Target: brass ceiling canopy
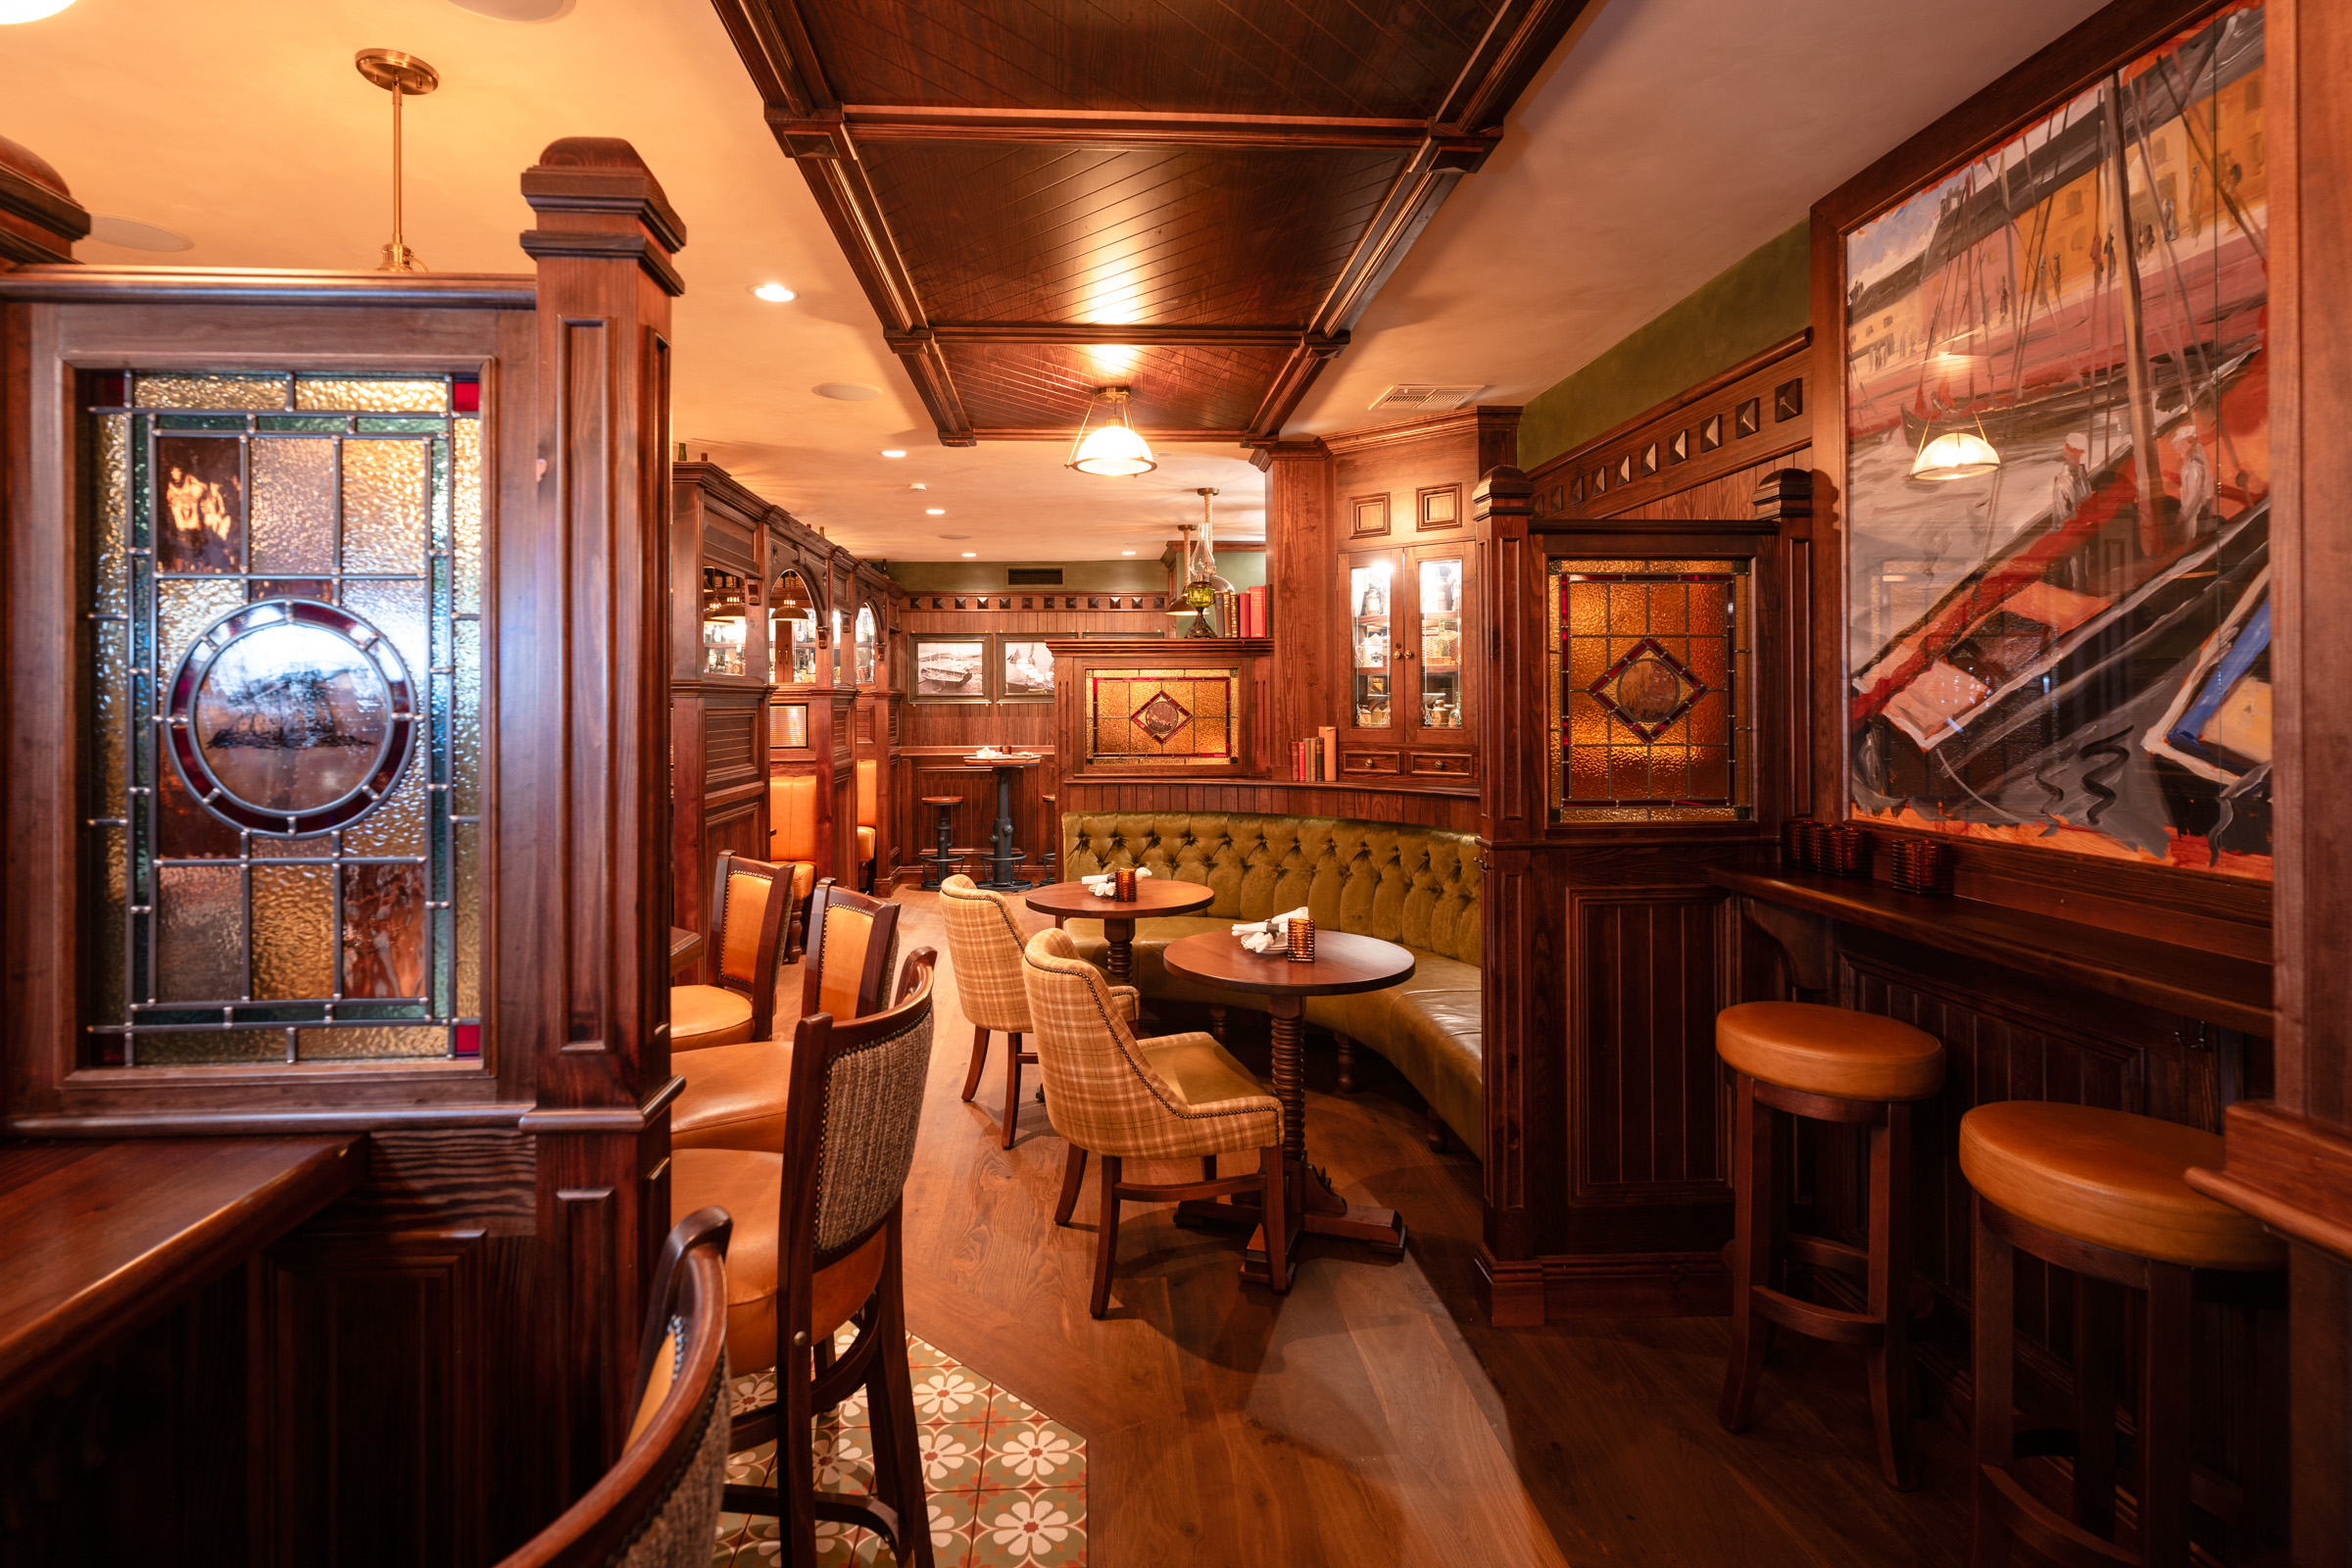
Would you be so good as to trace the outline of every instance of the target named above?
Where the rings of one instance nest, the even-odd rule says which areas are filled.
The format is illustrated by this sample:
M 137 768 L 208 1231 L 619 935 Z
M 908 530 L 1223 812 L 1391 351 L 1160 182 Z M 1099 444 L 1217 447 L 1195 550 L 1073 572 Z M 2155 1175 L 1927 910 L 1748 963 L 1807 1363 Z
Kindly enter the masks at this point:
M 402 51 L 374 47 L 357 52 L 354 66 L 368 81 L 391 93 L 393 108 L 392 165 L 393 172 L 392 238 L 384 247 L 378 270 L 405 272 L 427 270 L 420 259 L 405 243 L 403 232 L 402 104 L 406 97 L 429 94 L 440 86 L 439 74 L 427 62 Z

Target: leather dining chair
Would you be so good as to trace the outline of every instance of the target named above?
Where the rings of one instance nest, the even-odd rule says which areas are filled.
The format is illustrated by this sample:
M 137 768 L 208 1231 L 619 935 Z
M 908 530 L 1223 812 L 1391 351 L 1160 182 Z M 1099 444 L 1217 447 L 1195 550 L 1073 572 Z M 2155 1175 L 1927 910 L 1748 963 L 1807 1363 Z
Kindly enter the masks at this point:
M 760 1038 L 736 1044 L 673 1055 L 673 1070 L 685 1084 L 671 1111 L 672 1148 L 727 1148 L 774 1152 L 782 1151 L 791 1077 L 792 1046 L 788 1040 Z M 896 966 L 897 926 L 902 906 L 834 887 L 828 879 L 812 896 L 812 913 L 820 930 L 804 963 L 803 1012 L 826 1011 L 842 1022 L 882 1009 Z
M 820 1518 L 875 1530 L 906 1568 L 929 1568 L 933 1560 L 904 1315 L 902 1200 L 918 1131 L 931 1052 L 934 951 L 925 947 L 909 956 L 894 1004 L 865 1017 L 838 1022 L 826 1012 L 802 1017 L 796 1031 L 783 1152 L 686 1148 L 672 1152 L 672 1213 L 721 1205 L 737 1219 L 728 1274 L 727 1346 L 736 1372 L 775 1371 L 775 1398 L 734 1416 L 732 1449 L 775 1442 L 775 1486 L 725 1488 L 726 1509 L 779 1518 L 783 1561 L 816 1562 L 815 1524 Z M 868 1499 L 815 1492 L 812 1420 L 861 1390 L 867 1391 L 875 1460 L 874 1495 Z M 828 1356 L 822 1353 L 853 1319 L 858 1325 L 851 1345 Z
M 710 1561 L 717 1531 L 729 1440 L 726 1266 L 731 1221 L 724 1209 L 704 1206 L 680 1217 L 664 1241 L 637 1360 L 635 1416 L 618 1459 L 572 1506 L 503 1561 L 499 1568 L 661 1568 Z
M 802 954 L 807 938 L 808 904 L 814 886 L 817 854 L 817 782 L 813 774 L 773 776 L 768 780 L 769 845 L 771 859 L 791 867 L 790 902 L 785 932 L 785 961 L 791 962 Z
M 709 931 L 709 952 L 715 956 L 717 973 L 714 984 L 676 985 L 669 988 L 670 1047 L 673 1054 L 766 1038 L 772 1033 L 774 992 L 789 867 L 722 851 L 715 860 Z

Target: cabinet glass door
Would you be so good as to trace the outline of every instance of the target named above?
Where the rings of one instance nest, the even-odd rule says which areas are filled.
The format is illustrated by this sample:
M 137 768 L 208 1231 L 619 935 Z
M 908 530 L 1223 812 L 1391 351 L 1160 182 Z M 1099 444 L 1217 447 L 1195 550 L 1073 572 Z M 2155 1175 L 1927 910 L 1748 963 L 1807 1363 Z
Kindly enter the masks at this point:
M 1349 570 L 1349 626 L 1353 701 L 1352 723 L 1355 728 L 1383 729 L 1391 726 L 1393 660 L 1392 640 L 1395 557 L 1383 556 L 1366 560 Z
M 1461 731 L 1467 719 L 1462 664 L 1465 585 L 1463 560 L 1457 556 L 1421 558 L 1417 563 L 1417 621 L 1418 704 L 1413 719 L 1423 730 Z

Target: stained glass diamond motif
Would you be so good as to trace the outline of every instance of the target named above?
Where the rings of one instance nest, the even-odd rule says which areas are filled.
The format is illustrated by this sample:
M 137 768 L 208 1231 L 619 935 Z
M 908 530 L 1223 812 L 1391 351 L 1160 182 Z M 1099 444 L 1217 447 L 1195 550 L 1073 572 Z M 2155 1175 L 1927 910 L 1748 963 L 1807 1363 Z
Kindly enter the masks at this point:
M 1644 636 L 1585 689 L 1614 717 L 1646 741 L 1654 742 L 1690 710 L 1692 705 L 1711 688 L 1656 639 Z
M 1156 743 L 1163 745 L 1193 716 L 1166 692 L 1162 690 L 1156 693 L 1132 714 L 1131 721 Z

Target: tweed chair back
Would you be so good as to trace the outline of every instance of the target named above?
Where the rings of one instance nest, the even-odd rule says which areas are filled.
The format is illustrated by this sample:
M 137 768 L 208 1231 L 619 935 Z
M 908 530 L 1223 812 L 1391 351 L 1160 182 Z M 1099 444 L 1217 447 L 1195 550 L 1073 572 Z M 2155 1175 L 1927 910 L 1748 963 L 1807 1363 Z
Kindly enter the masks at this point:
M 1050 1120 L 1067 1142 L 1096 1153 L 1125 1157 L 1178 1157 L 1207 1152 L 1208 1144 L 1232 1150 L 1280 1141 L 1280 1103 L 1264 1094 L 1191 1105 L 1155 1069 L 1123 1019 L 1100 971 L 1077 957 L 1074 943 L 1065 930 L 1048 929 L 1031 938 L 1024 952 L 1024 972 Z M 1247 1132 L 1272 1126 L 1271 1139 Z
M 1006 1033 L 1032 1032 L 1022 955 L 1024 944 L 1016 916 L 1017 906 L 1010 897 L 980 888 L 967 876 L 959 873 L 943 881 L 941 901 L 962 1013 L 976 1027 Z
M 926 947 L 910 956 L 897 1002 L 888 1009 L 846 1022 L 821 1013 L 803 1018 L 798 1026 L 785 1138 L 786 1171 L 783 1222 L 788 1227 L 808 1226 L 813 1267 L 822 1268 L 869 1239 L 897 1207 L 911 1164 L 932 1046 L 934 952 Z

